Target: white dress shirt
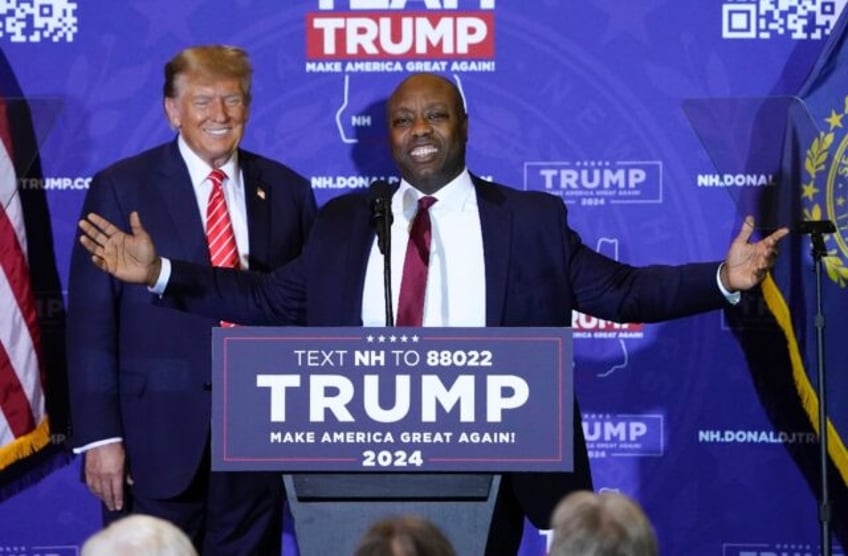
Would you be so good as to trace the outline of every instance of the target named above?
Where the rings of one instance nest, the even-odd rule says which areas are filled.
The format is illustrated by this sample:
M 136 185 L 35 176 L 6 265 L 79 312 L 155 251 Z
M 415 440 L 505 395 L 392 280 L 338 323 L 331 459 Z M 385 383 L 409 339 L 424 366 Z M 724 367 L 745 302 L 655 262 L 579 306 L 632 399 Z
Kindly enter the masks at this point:
M 245 193 L 243 183 L 243 177 L 238 164 L 238 155 L 237 150 L 220 169 L 225 172 L 227 176 L 222 185 L 226 204 L 235 237 L 242 270 L 248 268 L 249 243 L 246 210 Z M 178 138 L 178 144 L 181 155 L 187 166 L 204 229 L 206 232 L 206 214 L 209 197 L 213 188 L 208 176 L 212 169 L 207 162 L 203 160 L 188 146 L 180 134 Z
M 482 233 L 475 189 L 468 171 L 464 170 L 460 175 L 433 195 L 438 200 L 429 210 L 432 229 L 430 257 L 424 307 L 423 326 L 454 326 L 483 327 L 486 321 L 486 288 Z M 392 199 L 391 258 L 393 313 L 396 314 L 405 257 L 411 224 L 417 210 L 417 203 L 422 193 L 403 180 Z M 365 326 L 385 327 L 385 311 L 383 277 L 383 258 L 375 240 L 368 259 L 362 298 L 362 321 Z

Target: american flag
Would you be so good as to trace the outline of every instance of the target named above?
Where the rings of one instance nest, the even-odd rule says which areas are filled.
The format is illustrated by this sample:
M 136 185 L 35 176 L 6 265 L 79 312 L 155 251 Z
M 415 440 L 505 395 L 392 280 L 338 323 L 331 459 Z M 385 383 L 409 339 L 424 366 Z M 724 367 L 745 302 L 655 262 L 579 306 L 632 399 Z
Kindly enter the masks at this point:
M 35 300 L 30 279 L 27 251 L 27 244 L 21 200 L 18 192 L 12 138 L 5 99 L 0 98 L 0 188 L 0 301 L 0 471 L 43 448 L 50 442 L 50 432 L 45 410 L 44 391 L 44 363 Z

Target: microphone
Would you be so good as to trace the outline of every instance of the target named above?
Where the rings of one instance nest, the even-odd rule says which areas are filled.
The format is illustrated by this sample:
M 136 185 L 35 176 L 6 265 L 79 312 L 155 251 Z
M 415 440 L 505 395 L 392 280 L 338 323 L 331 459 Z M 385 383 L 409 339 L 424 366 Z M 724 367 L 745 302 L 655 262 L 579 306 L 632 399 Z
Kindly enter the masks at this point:
M 798 232 L 804 235 L 811 234 L 824 234 L 835 233 L 836 230 L 833 222 L 829 220 L 802 220 L 798 226 Z
M 391 200 L 393 193 L 393 187 L 384 180 L 376 180 L 370 184 L 368 197 L 371 210 L 371 224 L 375 228 L 379 250 L 383 254 L 384 264 L 383 268 L 384 286 L 385 326 L 392 327 L 394 323 L 392 300 L 391 259 L 391 227 L 393 220 L 391 209 Z
M 798 233 L 805 235 L 810 235 L 812 247 L 811 251 L 813 259 L 817 261 L 828 254 L 823 235 L 835 233 L 836 229 L 834 223 L 829 220 L 802 220 L 798 226 Z
M 371 223 L 374 227 L 377 233 L 378 245 L 381 253 L 386 257 L 390 244 L 390 231 L 393 220 L 393 216 L 391 210 L 391 199 L 393 192 L 392 186 L 384 180 L 376 180 L 369 185 L 369 205 L 371 209 Z

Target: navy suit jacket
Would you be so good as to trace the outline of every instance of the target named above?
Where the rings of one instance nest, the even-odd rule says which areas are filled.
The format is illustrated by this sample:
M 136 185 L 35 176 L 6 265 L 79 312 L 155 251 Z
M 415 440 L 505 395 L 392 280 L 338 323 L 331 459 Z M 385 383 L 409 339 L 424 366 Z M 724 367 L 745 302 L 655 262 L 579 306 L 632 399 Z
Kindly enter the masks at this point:
M 123 437 L 136 490 L 153 497 L 172 497 L 187 487 L 202 461 L 208 437 L 211 406 L 211 329 L 219 320 L 158 307 L 146 287 L 123 284 L 97 269 L 77 242 L 72 255 L 68 299 L 69 365 L 74 448 L 111 437 Z M 135 209 L 162 254 L 209 266 L 209 256 L 203 225 L 188 171 L 175 140 L 121 161 L 94 176 L 82 213 L 96 212 L 127 229 L 129 213 Z M 244 183 L 250 252 L 248 265 L 252 271 L 268 271 L 296 258 L 301 252 L 317 211 L 309 181 L 281 164 L 241 149 L 238 155 Z
M 481 222 L 485 265 L 487 326 L 502 327 L 539 326 L 570 326 L 572 309 L 617 322 L 648 322 L 669 319 L 721 307 L 726 302 L 715 281 L 719 262 L 671 266 L 634 267 L 611 260 L 586 247 L 567 224 L 565 207 L 561 200 L 545 193 L 520 191 L 473 177 Z M 362 291 L 368 255 L 375 237 L 367 194 L 356 193 L 336 198 L 321 209 L 302 258 L 267 276 L 204 269 L 174 260 L 166 297 L 188 310 L 254 324 L 302 324 L 318 326 L 361 326 Z M 509 481 L 524 512 L 537 527 L 546 528 L 553 508 L 565 493 L 578 488 L 591 488 L 591 479 L 579 412 L 575 409 L 575 473 L 513 474 Z

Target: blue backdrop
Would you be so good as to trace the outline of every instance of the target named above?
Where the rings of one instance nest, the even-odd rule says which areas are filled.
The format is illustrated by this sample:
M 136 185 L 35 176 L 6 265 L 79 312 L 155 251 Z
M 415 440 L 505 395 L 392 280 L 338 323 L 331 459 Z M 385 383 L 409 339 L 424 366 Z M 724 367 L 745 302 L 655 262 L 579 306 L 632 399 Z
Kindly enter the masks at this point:
M 791 196 L 774 176 L 783 136 L 763 133 L 753 152 L 748 99 L 794 94 L 809 73 L 846 0 L 771 1 L 579 0 L 500 1 L 492 0 L 299 0 L 149 0 L 129 2 L 106 0 L 15 0 L 0 3 L 0 44 L 32 109 L 44 177 L 20 184 L 46 192 L 59 274 L 64 285 L 75 227 L 90 176 L 103 166 L 172 138 L 162 110 L 162 65 L 187 45 L 218 42 L 244 46 L 254 63 L 254 98 L 244 146 L 285 162 L 311 179 L 319 202 L 394 173 L 384 138 L 383 101 L 394 86 L 412 70 L 437 70 L 457 80 L 467 99 L 470 122 L 469 166 L 474 172 L 520 189 L 548 190 L 567 201 L 571 223 L 585 242 L 618 259 L 637 264 L 721 259 L 747 208 L 739 191 Z M 819 545 L 816 497 L 792 455 L 815 444 L 809 426 L 775 429 L 733 330 L 739 324 L 718 312 L 666 323 L 618 325 L 575 314 L 575 376 L 597 488 L 620 490 L 640 500 L 656 527 L 663 554 L 758 556 L 815 554 Z M 98 525 L 98 506 L 80 482 L 78 460 L 0 505 L 0 553 L 70 555 Z M 546 535 L 527 527 L 524 554 L 544 554 Z M 761 167 L 734 169 L 727 159 L 749 160 L 755 154 Z M 728 101 L 733 108 L 714 116 Z

